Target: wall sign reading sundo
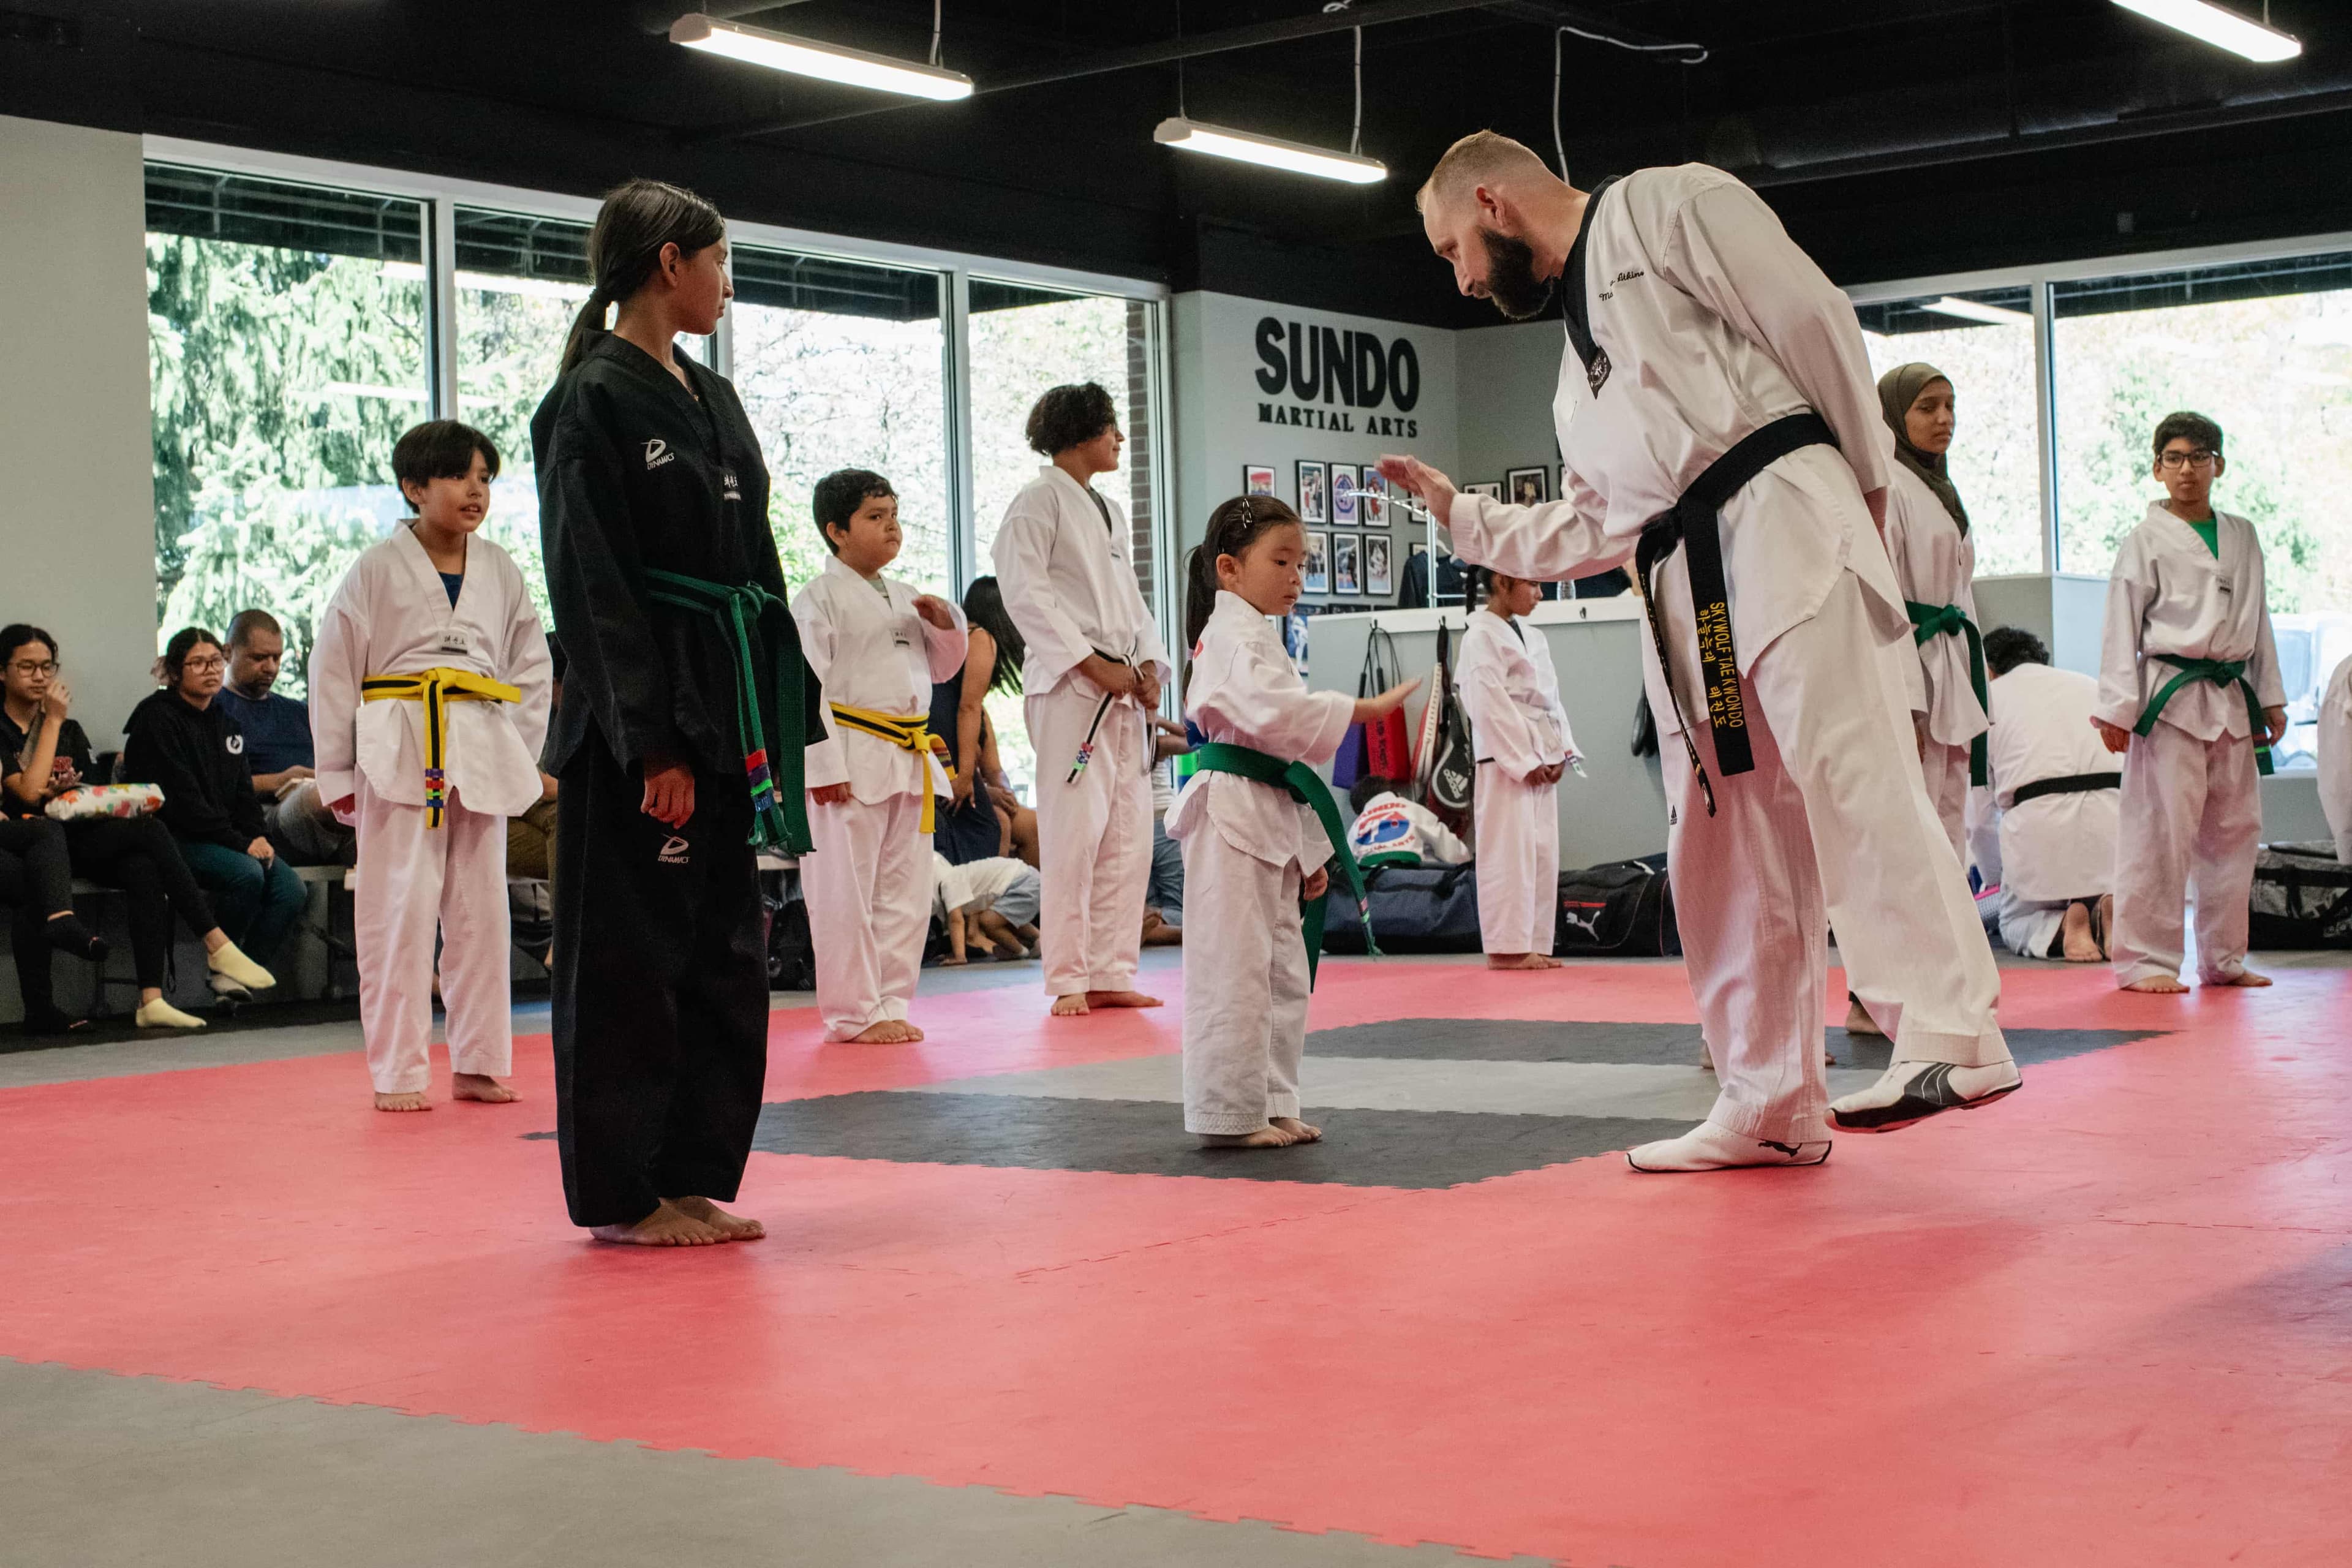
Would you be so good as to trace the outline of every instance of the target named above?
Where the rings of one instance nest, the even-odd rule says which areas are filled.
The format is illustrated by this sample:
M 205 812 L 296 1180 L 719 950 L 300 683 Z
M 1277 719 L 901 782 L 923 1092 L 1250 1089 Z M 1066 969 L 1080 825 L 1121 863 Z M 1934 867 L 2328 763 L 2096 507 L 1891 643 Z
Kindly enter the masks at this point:
M 1286 393 L 1298 403 L 1259 402 L 1257 422 L 1383 436 L 1418 437 L 1418 419 L 1408 417 L 1420 399 L 1422 376 L 1418 354 L 1410 340 L 1401 336 L 1385 342 L 1378 334 L 1308 325 L 1267 315 L 1258 321 L 1254 340 L 1261 366 L 1255 374 L 1259 390 L 1278 397 Z M 1370 412 L 1386 405 L 1397 410 L 1394 415 Z M 1302 406 L 1308 403 L 1339 406 Z

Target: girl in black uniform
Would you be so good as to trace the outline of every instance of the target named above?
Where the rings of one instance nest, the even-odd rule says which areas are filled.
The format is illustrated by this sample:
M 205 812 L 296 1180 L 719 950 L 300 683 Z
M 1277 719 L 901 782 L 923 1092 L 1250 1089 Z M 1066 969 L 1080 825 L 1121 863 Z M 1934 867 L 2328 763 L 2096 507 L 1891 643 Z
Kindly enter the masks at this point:
M 605 1240 L 674 1247 L 760 1237 L 762 1227 L 717 1206 L 735 1197 L 760 1112 L 766 1054 L 767 981 L 754 847 L 806 849 L 803 748 L 824 741 L 819 685 L 803 664 L 768 521 L 769 473 L 733 386 L 672 347 L 677 333 L 711 333 L 731 293 L 722 218 L 706 200 L 674 186 L 638 179 L 608 195 L 589 242 L 595 289 L 575 322 L 558 381 L 532 419 L 548 589 L 570 665 L 549 749 L 559 787 L 552 1030 L 562 1165 L 571 1218 Z

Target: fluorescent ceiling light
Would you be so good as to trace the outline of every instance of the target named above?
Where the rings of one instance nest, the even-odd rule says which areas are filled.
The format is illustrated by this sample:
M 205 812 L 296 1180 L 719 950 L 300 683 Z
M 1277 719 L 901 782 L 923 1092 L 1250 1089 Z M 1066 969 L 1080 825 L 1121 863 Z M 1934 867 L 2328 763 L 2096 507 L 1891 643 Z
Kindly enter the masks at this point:
M 2303 48 L 2299 40 L 2245 16 L 2206 0 L 2115 0 L 2120 5 L 2215 46 L 2259 62 L 2275 62 L 2300 57 Z
M 1986 304 L 1957 297 L 1947 296 L 1935 300 L 1924 302 L 1921 309 L 1983 323 L 2003 325 L 2032 322 L 2031 312 Z
M 1383 181 L 1389 174 L 1384 164 L 1375 160 L 1230 129 L 1205 125 L 1178 116 L 1163 120 L 1155 130 L 1154 140 L 1170 146 L 1353 184 L 1370 184 Z
M 858 87 L 944 101 L 969 98 L 975 89 L 971 78 L 942 68 L 724 21 L 698 13 L 679 16 L 668 32 L 674 43 L 770 68 Z

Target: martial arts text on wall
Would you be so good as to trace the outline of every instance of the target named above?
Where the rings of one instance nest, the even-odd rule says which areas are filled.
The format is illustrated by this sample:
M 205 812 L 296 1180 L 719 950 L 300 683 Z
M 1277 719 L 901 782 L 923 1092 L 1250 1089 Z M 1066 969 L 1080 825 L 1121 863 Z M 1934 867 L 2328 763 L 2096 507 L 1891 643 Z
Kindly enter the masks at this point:
M 1260 365 L 1255 374 L 1259 390 L 1277 396 L 1286 392 L 1297 403 L 1257 402 L 1257 422 L 1381 436 L 1418 437 L 1419 420 L 1408 416 L 1419 403 L 1422 379 L 1419 358 L 1412 342 L 1402 336 L 1385 342 L 1377 334 L 1308 325 L 1265 315 L 1256 324 L 1255 341 Z M 1385 405 L 1396 413 L 1375 413 Z

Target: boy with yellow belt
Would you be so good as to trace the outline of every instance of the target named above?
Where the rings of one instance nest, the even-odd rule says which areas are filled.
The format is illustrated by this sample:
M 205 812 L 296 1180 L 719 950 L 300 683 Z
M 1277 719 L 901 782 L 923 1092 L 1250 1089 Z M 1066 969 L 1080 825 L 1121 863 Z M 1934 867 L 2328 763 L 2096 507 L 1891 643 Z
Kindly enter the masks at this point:
M 849 468 L 824 477 L 814 488 L 812 513 L 834 559 L 791 603 L 806 659 L 829 699 L 826 733 L 843 738 L 828 762 L 813 750 L 807 779 L 813 852 L 801 867 L 815 951 L 817 1004 L 828 1041 L 895 1044 L 924 1038 L 906 1019 L 919 968 L 931 901 L 933 800 L 952 791 L 927 727 L 931 688 L 960 671 L 966 658 L 966 619 L 957 606 L 882 574 L 902 545 L 897 498 L 887 478 Z
M 507 819 L 530 807 L 541 791 L 536 762 L 548 723 L 551 679 L 545 636 L 518 567 L 498 545 L 473 536 L 486 516 L 499 457 L 486 436 L 451 420 L 412 428 L 394 447 L 393 468 L 415 518 L 356 561 L 326 609 L 310 659 L 310 703 L 320 797 L 358 830 L 359 869 L 353 906 L 364 1043 L 379 1110 L 426 1110 L 436 927 L 444 938 L 440 971 L 452 1064 L 452 1099 L 510 1101 L 511 1035 L 505 862 Z

